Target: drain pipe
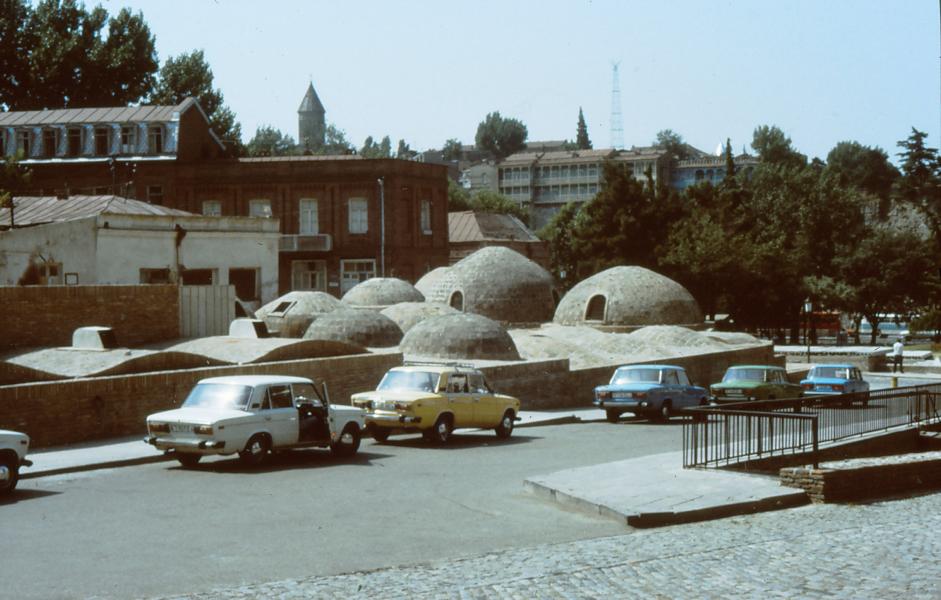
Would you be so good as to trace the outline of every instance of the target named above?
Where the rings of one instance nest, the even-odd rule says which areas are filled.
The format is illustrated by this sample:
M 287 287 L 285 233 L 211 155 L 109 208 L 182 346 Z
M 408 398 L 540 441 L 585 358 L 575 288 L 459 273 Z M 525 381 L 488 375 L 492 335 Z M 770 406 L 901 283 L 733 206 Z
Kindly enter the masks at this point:
M 379 177 L 377 181 L 378 181 L 380 197 L 380 276 L 384 278 L 385 276 L 385 226 L 384 203 L 384 177 Z

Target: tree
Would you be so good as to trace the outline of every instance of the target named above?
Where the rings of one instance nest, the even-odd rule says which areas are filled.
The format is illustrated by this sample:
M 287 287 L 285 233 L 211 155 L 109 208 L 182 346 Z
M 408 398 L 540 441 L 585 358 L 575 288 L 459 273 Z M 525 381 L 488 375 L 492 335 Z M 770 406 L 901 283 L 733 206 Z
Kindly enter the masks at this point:
M 445 143 L 442 149 L 442 156 L 445 161 L 456 161 L 461 159 L 463 155 L 463 147 L 460 141 L 454 138 L 450 138 Z
M 345 131 L 339 128 L 335 124 L 329 123 L 325 129 L 325 140 L 324 145 L 315 153 L 321 155 L 342 155 L 355 154 L 355 149 L 352 144 L 348 141 Z M 310 153 L 310 149 L 305 149 L 305 154 Z
M 177 105 L 188 97 L 194 97 L 209 118 L 210 126 L 223 143 L 229 156 L 237 156 L 245 152 L 241 140 L 241 128 L 231 110 L 225 106 L 222 90 L 213 88 L 214 77 L 201 49 L 191 52 L 168 58 L 160 70 L 159 79 L 150 100 L 153 104 L 170 105 Z
M 576 282 L 579 257 L 574 241 L 576 233 L 576 221 L 580 207 L 575 202 L 569 202 L 538 232 L 539 237 L 548 243 L 550 251 L 550 269 L 555 279 L 563 290 L 569 290 Z
M 418 153 L 415 151 L 411 150 L 410 146 L 406 143 L 404 139 L 399 139 L 396 155 L 396 159 L 407 160 L 413 160 Z
M 790 138 L 786 136 L 782 130 L 775 126 L 762 125 L 754 129 L 752 146 L 762 162 L 767 163 L 792 167 L 800 167 L 806 165 L 807 159 L 805 155 L 799 153 L 792 147 Z
M 246 152 L 248 156 L 281 156 L 294 155 L 298 153 L 298 148 L 292 137 L 271 126 L 260 126 L 253 137 L 246 146 Z
M 658 131 L 654 145 L 660 148 L 667 153 L 670 158 L 675 161 L 686 160 L 689 156 L 688 148 L 681 135 L 669 129 Z
M 733 183 L 736 171 L 733 153 L 730 142 L 730 138 L 727 138 L 725 150 L 726 172 L 723 180 L 726 184 Z
M 498 161 L 502 160 L 508 156 L 525 148 L 528 131 L 524 124 L 516 119 L 502 117 L 498 111 L 488 114 L 478 127 L 475 140 L 478 147 L 488 152 Z
M 379 144 L 375 143 L 372 136 L 368 136 L 364 142 L 363 146 L 360 151 L 360 155 L 366 158 L 391 158 L 391 141 L 388 135 L 384 137 Z
M 836 144 L 826 157 L 826 170 L 838 178 L 839 185 L 854 187 L 874 195 L 884 202 L 888 200 L 894 184 L 899 176 L 899 171 L 888 161 L 888 156 L 882 149 L 864 146 L 854 141 L 844 141 Z
M 900 199 L 912 206 L 924 216 L 934 238 L 937 248 L 941 251 L 941 162 L 937 149 L 926 146 L 925 141 L 927 134 L 918 130 L 913 127 L 911 135 L 905 140 L 898 142 L 898 146 L 904 150 L 897 155 L 903 160 L 901 167 L 902 174 L 898 188 Z
M 99 6 L 90 11 L 74 0 L 40 0 L 33 10 L 25 0 L 2 0 L 0 15 L 0 105 L 9 110 L 32 110 L 123 105 L 141 100 L 151 89 L 158 66 L 153 37 L 140 12 L 135 14 L 124 8 L 114 18 L 109 18 L 107 11 Z
M 527 211 L 523 209 L 521 205 L 498 193 L 490 190 L 480 190 L 474 194 L 471 200 L 471 209 L 477 212 L 502 214 L 506 214 L 514 216 L 520 219 L 524 224 L 528 224 L 529 218 Z
M 472 210 L 471 198 L 469 192 L 458 184 L 449 178 L 448 181 L 448 212 L 454 212 Z
M 577 125 L 576 144 L 577 149 L 582 150 L 592 149 L 592 143 L 589 138 L 587 128 L 583 114 L 582 108 L 580 106 Z
M 31 172 L 19 162 L 23 154 L 19 152 L 14 155 L 4 157 L 0 163 L 0 208 L 9 208 L 9 223 L 0 223 L 0 228 L 8 226 L 12 229 L 15 225 L 15 219 L 13 199 L 13 191 L 23 188 L 28 183 L 31 177 Z

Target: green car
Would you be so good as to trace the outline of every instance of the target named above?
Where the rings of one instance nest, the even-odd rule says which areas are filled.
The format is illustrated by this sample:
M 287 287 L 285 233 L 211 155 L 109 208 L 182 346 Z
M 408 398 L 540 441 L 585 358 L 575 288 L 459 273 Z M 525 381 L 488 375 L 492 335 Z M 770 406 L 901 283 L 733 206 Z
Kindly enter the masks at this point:
M 789 382 L 786 370 L 782 367 L 762 365 L 746 365 L 729 367 L 721 382 L 710 385 L 711 401 L 716 402 L 735 402 L 759 400 L 767 400 L 802 397 L 803 391 L 801 385 Z

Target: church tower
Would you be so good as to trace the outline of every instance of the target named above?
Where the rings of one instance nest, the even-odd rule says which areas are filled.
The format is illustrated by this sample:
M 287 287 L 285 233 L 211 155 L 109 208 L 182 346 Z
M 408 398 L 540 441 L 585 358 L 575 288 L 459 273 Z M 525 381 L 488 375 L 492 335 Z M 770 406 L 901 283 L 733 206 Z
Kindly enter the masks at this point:
M 298 135 L 298 142 L 301 147 L 315 152 L 324 146 L 325 136 L 325 110 L 311 82 L 298 110 L 298 120 L 299 124 Z

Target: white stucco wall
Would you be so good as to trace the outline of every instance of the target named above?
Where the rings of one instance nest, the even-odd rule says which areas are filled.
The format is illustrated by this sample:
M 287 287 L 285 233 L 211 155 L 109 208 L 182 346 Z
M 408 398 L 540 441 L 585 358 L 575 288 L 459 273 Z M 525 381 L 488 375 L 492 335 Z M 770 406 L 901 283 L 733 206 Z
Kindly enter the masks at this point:
M 8 230 L 0 232 L 0 285 L 16 285 L 26 270 L 30 261 L 40 265 L 46 262 L 61 263 L 62 267 L 60 275 L 62 283 L 66 282 L 62 273 L 77 273 L 79 284 L 95 283 L 97 278 L 95 256 L 96 219 L 92 217 L 81 220 Z

